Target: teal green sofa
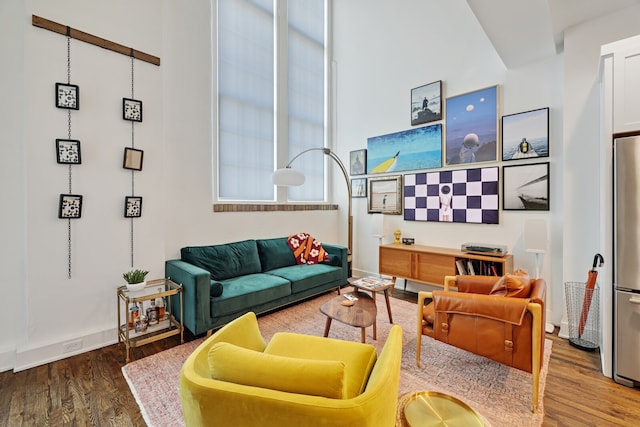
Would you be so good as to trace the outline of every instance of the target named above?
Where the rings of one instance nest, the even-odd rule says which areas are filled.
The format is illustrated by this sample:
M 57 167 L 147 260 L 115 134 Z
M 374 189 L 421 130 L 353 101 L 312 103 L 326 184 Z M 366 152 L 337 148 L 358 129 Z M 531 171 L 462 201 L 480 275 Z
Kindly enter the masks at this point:
M 348 276 L 347 247 L 322 243 L 330 258 L 328 262 L 311 265 L 298 265 L 285 237 L 281 238 L 247 240 L 217 245 L 185 247 L 181 249 L 181 259 L 167 260 L 165 264 L 165 275 L 183 286 L 183 312 L 181 318 L 185 327 L 195 335 L 215 329 L 250 311 L 259 314 L 346 285 Z

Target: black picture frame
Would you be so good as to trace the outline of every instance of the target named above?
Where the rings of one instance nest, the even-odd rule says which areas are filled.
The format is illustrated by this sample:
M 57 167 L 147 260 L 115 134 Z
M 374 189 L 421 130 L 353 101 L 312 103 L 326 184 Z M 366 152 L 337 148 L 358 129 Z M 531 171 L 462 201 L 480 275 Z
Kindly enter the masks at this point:
M 55 83 L 55 100 L 57 108 L 79 110 L 79 86 L 71 84 L 63 83 Z
M 123 168 L 133 170 L 140 171 L 142 170 L 144 151 L 142 150 L 127 147 L 126 146 L 124 150 L 123 163 Z
M 532 160 L 540 158 L 549 157 L 549 107 L 537 109 L 508 115 L 503 115 L 501 119 L 502 145 L 502 161 L 521 160 L 527 159 Z
M 56 139 L 56 144 L 57 164 L 81 164 L 81 145 L 79 140 L 67 139 Z
M 350 175 L 354 176 L 366 174 L 367 168 L 367 149 L 361 149 L 359 150 L 355 150 L 350 152 L 350 157 L 349 161 L 350 169 Z
M 142 101 L 129 98 L 123 98 L 123 110 L 122 112 L 124 120 L 139 122 L 143 121 Z
M 503 210 L 526 211 L 549 211 L 550 207 L 549 203 L 550 195 L 549 170 L 550 162 L 503 166 Z
M 124 218 L 136 218 L 141 217 L 142 211 L 142 197 L 138 196 L 125 196 L 124 213 Z
M 58 218 L 63 219 L 76 219 L 81 217 L 82 211 L 83 196 L 74 194 L 60 194 L 58 214 Z
M 410 106 L 411 110 L 410 120 L 412 126 L 418 125 L 430 122 L 442 120 L 442 81 L 440 80 L 422 86 L 411 89 L 411 102 Z
M 367 178 L 357 178 L 355 179 L 351 179 L 351 194 L 352 198 L 367 198 Z

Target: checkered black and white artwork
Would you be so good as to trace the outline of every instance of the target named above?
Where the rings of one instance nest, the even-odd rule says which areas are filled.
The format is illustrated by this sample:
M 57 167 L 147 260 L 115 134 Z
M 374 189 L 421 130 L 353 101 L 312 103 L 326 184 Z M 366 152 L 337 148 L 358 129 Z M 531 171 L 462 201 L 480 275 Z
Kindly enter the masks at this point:
M 404 175 L 404 219 L 414 221 L 453 222 L 499 224 L 499 167 L 494 167 L 418 173 Z
M 80 164 L 81 160 L 80 141 L 76 140 L 62 139 L 56 139 L 57 163 L 62 164 Z

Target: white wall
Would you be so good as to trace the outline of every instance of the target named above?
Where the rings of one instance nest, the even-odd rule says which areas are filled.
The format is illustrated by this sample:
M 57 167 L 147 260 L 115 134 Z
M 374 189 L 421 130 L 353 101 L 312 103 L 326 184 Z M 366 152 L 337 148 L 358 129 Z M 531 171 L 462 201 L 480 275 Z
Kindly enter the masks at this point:
M 412 237 L 420 244 L 458 248 L 465 242 L 482 242 L 506 245 L 514 255 L 514 265 L 535 273 L 535 256 L 524 252 L 522 238 L 524 221 L 529 218 L 548 218 L 552 238 L 542 264 L 542 274 L 551 284 L 552 321 L 559 322 L 561 314 L 561 270 L 553 269 L 562 246 L 558 232 L 561 228 L 562 208 L 561 198 L 562 184 L 561 162 L 562 144 L 562 56 L 510 70 L 506 69 L 465 1 L 438 2 L 413 0 L 399 2 L 354 0 L 334 3 L 334 55 L 338 71 L 337 127 L 340 155 L 347 157 L 350 150 L 366 148 L 367 138 L 411 128 L 409 111 L 410 89 L 438 80 L 443 80 L 443 98 L 498 84 L 500 88 L 500 116 L 550 106 L 550 158 L 541 161 L 551 161 L 551 212 L 500 212 L 500 225 L 460 224 L 404 221 L 402 216 L 386 215 L 387 242 L 391 242 L 393 229 L 401 229 L 403 236 Z M 365 274 L 378 272 L 377 240 L 371 236 L 371 215 L 367 214 L 366 199 L 354 199 L 354 223 L 356 228 L 355 269 Z M 422 285 L 409 283 L 418 289 Z
M 565 137 L 563 170 L 565 175 L 565 195 L 563 273 L 564 281 L 586 281 L 587 270 L 591 268 L 594 255 L 600 251 L 606 260 L 598 279 L 602 293 L 602 339 L 601 353 L 604 374 L 611 377 L 612 322 L 611 318 L 612 298 L 612 263 L 610 223 L 610 206 L 602 201 L 609 200 L 603 192 L 612 190 L 601 185 L 601 177 L 611 174 L 611 165 L 601 162 L 601 143 L 611 143 L 601 141 L 600 57 L 602 45 L 639 34 L 640 5 L 611 15 L 605 16 L 572 28 L 565 32 L 565 117 L 564 121 Z
M 131 124 L 121 119 L 122 97 L 131 97 L 131 61 L 128 57 L 75 40 L 71 40 L 71 83 L 80 86 L 80 111 L 72 111 L 72 138 L 81 140 L 82 164 L 73 167 L 72 191 L 85 197 L 81 219 L 72 220 L 72 278 L 67 278 L 67 221 L 56 218 L 59 194 L 68 192 L 68 167 L 55 163 L 55 138 L 67 138 L 67 111 L 54 108 L 54 83 L 66 81 L 66 37 L 31 25 L 33 14 L 162 58 L 160 67 L 135 60 L 135 98 L 143 101 L 143 123 L 135 123 L 135 146 L 145 151 L 143 171 L 135 173 L 135 194 L 143 197 L 143 217 L 134 220 L 134 264 L 150 271 L 149 279 L 164 276 L 164 260 L 177 257 L 181 246 L 218 243 L 249 238 L 284 236 L 306 230 L 323 241 L 346 244 L 346 237 L 339 237 L 338 211 L 281 213 L 212 213 L 212 111 L 210 2 L 136 1 L 117 0 L 109 2 L 70 0 L 62 2 L 10 0 L 1 4 L 2 44 L 0 54 L 13 60 L 3 62 L 1 83 L 3 98 L 12 102 L 2 103 L 3 141 L 7 155 L 2 157 L 2 195 L 11 209 L 2 210 L 3 309 L 0 314 L 3 325 L 15 325 L 0 334 L 0 370 L 19 370 L 116 342 L 116 288 L 122 284 L 121 274 L 130 268 L 130 219 L 123 218 L 124 197 L 131 193 L 131 172 L 122 168 L 123 149 L 131 144 Z M 64 352 L 63 343 L 80 339 L 80 351 Z

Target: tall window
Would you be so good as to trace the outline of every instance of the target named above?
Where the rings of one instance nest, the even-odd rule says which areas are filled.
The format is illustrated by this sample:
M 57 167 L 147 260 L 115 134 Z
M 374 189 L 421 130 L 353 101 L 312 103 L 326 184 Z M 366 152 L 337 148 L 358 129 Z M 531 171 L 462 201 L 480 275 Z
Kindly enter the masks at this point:
M 270 176 L 276 168 L 276 155 L 289 159 L 308 148 L 325 146 L 326 86 L 325 70 L 326 22 L 326 0 L 217 0 L 218 147 L 218 199 L 241 201 L 275 201 L 276 193 Z M 298 158 L 292 166 L 304 172 L 307 178 L 305 185 L 289 189 L 289 199 L 297 201 L 325 201 L 324 161 L 322 152 L 311 152 Z

